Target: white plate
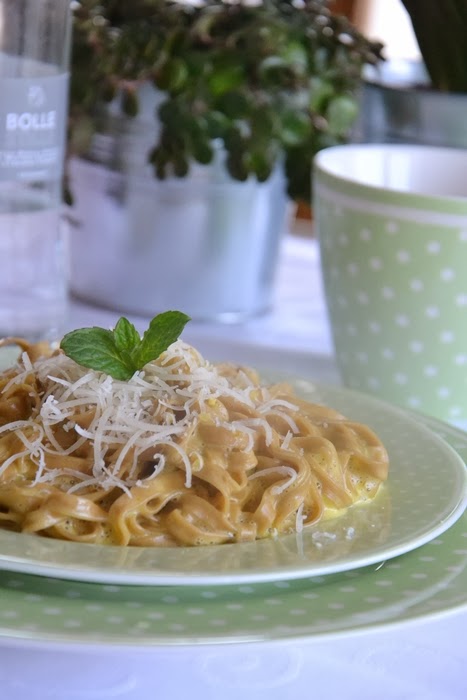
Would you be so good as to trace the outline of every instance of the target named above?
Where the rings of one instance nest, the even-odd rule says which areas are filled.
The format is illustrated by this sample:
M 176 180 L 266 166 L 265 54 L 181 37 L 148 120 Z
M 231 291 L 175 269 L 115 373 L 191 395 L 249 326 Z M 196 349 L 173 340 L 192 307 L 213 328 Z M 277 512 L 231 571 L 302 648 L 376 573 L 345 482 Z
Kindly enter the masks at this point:
M 273 379 L 287 379 L 302 396 L 309 400 L 333 407 L 354 420 L 366 423 L 376 431 L 387 447 L 391 463 L 389 480 L 377 498 L 371 503 L 352 508 L 342 517 L 307 528 L 301 534 L 248 543 L 191 548 L 127 548 L 66 542 L 0 530 L 0 569 L 64 579 L 112 584 L 181 586 L 256 583 L 302 578 L 346 571 L 389 559 L 419 547 L 447 530 L 463 513 L 467 500 L 467 480 L 464 462 L 452 448 L 429 429 L 403 411 L 368 396 L 337 387 L 318 386 L 304 380 L 274 375 Z

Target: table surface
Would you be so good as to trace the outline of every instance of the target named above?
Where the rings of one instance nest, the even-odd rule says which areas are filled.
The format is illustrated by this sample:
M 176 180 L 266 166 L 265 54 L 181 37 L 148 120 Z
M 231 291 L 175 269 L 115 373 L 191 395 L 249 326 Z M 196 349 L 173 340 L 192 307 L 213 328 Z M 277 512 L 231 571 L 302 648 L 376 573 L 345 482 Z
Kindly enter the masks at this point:
M 229 700 L 236 698 L 278 700 L 288 697 L 326 694 L 328 698 L 399 700 L 463 700 L 467 697 L 467 646 L 465 642 L 467 612 L 465 608 L 447 615 L 333 638 L 310 639 L 290 642 L 156 648 L 137 650 L 94 648 L 52 648 L 3 642 L 0 653 L 0 697 L 6 700 L 152 700 L 157 697 L 188 698 L 192 700 Z M 221 326 L 214 324 L 189 324 L 183 337 L 211 359 L 235 361 L 308 377 L 322 383 L 339 384 L 339 378 L 333 357 L 331 337 L 325 311 L 317 245 L 313 239 L 287 235 L 283 243 L 274 306 L 270 313 L 239 326 Z M 69 329 L 93 324 L 113 326 L 120 313 L 91 307 L 73 300 L 68 321 Z M 148 319 L 131 318 L 140 331 Z

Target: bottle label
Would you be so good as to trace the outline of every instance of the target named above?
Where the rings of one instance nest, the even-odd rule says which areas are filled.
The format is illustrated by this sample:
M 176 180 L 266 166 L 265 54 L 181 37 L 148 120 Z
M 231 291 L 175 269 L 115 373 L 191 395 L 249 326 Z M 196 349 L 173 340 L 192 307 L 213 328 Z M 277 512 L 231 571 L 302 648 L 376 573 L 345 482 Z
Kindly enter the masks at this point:
M 32 78 L 0 78 L 0 181 L 13 180 L 26 182 L 55 179 L 60 179 L 63 173 L 67 116 L 68 110 L 68 83 L 69 77 L 67 73 L 53 76 Z

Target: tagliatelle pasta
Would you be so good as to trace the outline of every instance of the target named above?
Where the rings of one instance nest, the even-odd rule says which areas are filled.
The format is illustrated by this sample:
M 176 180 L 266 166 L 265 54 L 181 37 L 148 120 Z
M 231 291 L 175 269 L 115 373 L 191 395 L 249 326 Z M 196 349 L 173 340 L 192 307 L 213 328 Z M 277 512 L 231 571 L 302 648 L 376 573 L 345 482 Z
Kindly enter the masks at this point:
M 126 382 L 80 366 L 61 351 L 22 343 L 23 352 L 17 364 L 0 375 L 0 527 L 54 538 L 104 544 L 143 546 L 185 546 L 246 541 L 298 531 L 316 521 L 345 512 L 349 507 L 374 498 L 388 474 L 388 456 L 383 444 L 368 426 L 351 421 L 334 410 L 299 398 L 286 384 L 263 386 L 254 370 L 227 364 L 214 365 L 206 361 L 195 349 L 180 340 Z

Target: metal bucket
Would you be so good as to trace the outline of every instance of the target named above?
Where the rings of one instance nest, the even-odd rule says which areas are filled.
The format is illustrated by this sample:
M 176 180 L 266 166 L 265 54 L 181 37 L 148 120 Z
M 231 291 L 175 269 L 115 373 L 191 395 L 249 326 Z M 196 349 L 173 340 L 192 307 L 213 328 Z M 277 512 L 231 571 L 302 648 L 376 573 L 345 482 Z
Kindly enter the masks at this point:
M 359 118 L 355 128 L 352 140 L 358 142 L 387 143 L 407 143 L 460 148 L 467 148 L 467 94 L 442 92 L 431 87 L 424 66 L 420 61 L 392 60 L 383 63 L 376 68 L 372 67 L 367 70 L 361 93 L 361 100 Z
M 280 240 L 284 229 L 287 204 L 285 177 L 282 168 L 278 167 L 266 183 L 259 183 L 253 179 L 243 182 L 234 181 L 225 171 L 221 149 L 210 166 L 194 166 L 187 177 L 157 181 L 147 163 L 148 148 L 154 142 L 155 126 L 152 110 L 146 111 L 136 121 L 109 116 L 85 157 L 75 158 L 70 165 L 71 185 L 75 202 L 70 212 L 71 228 L 71 290 L 77 296 L 87 301 L 125 312 L 151 316 L 166 309 L 180 309 L 196 320 L 234 322 L 263 313 L 271 307 Z

